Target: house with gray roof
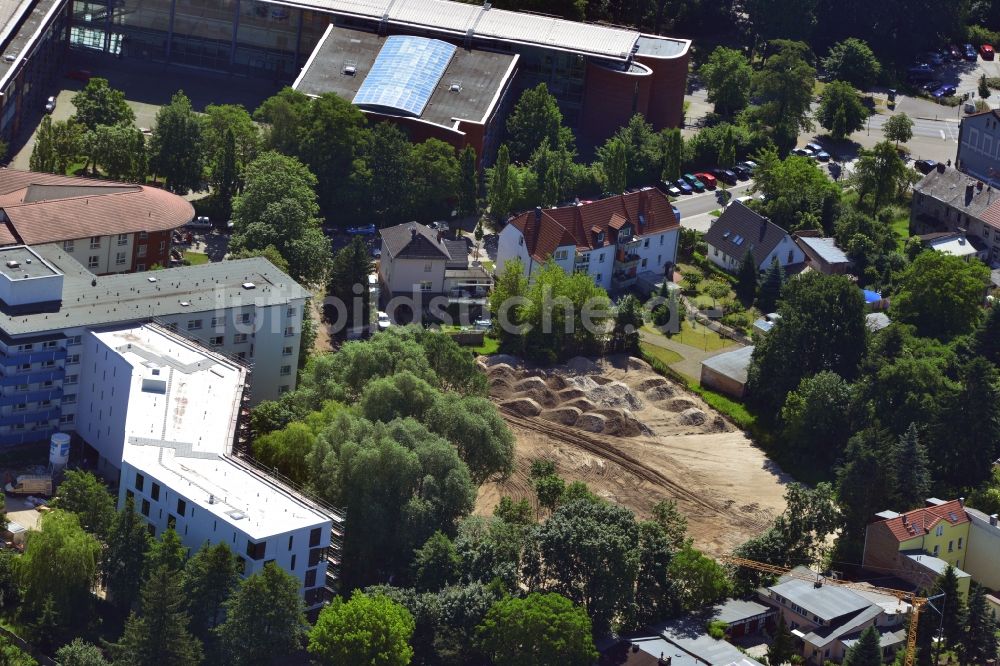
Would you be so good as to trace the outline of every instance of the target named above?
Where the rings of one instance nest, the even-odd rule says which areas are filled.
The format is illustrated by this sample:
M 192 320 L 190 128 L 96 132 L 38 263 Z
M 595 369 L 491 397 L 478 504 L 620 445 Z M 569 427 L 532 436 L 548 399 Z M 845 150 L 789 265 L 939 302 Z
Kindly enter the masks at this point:
M 709 260 L 724 270 L 733 273 L 737 271 L 749 251 L 758 270 L 763 271 L 770 267 L 774 260 L 784 267 L 802 264 L 806 259 L 805 253 L 785 230 L 739 201 L 733 201 L 713 223 L 705 235 Z
M 851 260 L 839 246 L 834 238 L 823 237 L 802 233 L 796 233 L 795 240 L 806 256 L 808 265 L 814 270 L 827 274 L 845 274 L 850 272 L 852 265 Z
M 956 169 L 940 164 L 914 185 L 910 215 L 910 232 L 923 238 L 926 242 L 951 243 L 947 252 L 977 255 L 992 267 L 1000 267 L 1000 192 L 990 185 Z
M 447 240 L 442 232 L 416 222 L 411 222 L 379 230 L 382 240 L 382 251 L 379 263 L 379 277 L 382 287 L 381 292 L 388 297 L 395 295 L 412 296 L 416 293 L 422 296 L 449 295 L 456 299 L 470 297 L 477 302 L 482 301 L 492 285 L 492 278 L 480 265 L 470 265 L 466 240 Z

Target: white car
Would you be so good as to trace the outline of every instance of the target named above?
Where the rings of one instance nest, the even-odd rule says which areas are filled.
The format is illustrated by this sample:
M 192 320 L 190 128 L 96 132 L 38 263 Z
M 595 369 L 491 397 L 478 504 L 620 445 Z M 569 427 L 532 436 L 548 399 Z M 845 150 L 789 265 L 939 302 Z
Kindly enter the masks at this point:
M 392 323 L 389 317 L 386 312 L 379 311 L 377 314 L 377 325 L 380 330 L 384 330 L 390 327 Z
M 57 103 L 55 96 L 49 96 L 45 104 L 45 112 L 51 114 L 55 110 Z
M 492 328 L 492 321 L 488 319 L 480 319 L 475 321 L 473 326 L 475 330 L 480 330 L 487 331 Z

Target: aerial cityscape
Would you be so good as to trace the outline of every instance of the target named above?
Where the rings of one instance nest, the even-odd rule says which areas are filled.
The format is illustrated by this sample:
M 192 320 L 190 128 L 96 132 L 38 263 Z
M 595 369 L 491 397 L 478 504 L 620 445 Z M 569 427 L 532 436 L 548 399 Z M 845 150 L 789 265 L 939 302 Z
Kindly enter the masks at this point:
M 1000 0 L 578 0 L 573 2 L 421 0 L 14 0 L 0 7 L 0 607 L 0 666 L 987 666 L 1000 660 L 1000 64 Z

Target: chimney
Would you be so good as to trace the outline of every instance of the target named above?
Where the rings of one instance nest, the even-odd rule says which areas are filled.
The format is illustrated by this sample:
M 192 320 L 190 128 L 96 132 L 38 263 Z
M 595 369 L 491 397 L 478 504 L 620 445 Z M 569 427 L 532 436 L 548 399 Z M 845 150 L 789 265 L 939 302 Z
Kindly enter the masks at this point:
M 959 504 L 964 508 L 965 504 L 964 505 L 965 498 L 963 497 L 959 497 L 958 500 Z M 964 234 L 963 232 L 963 236 L 964 238 Z
M 536 206 L 535 211 L 535 222 L 536 226 L 540 226 L 542 215 L 542 209 L 540 206 Z
M 760 241 L 763 241 L 765 237 L 767 229 L 767 219 L 765 218 L 761 220 L 760 225 L 759 231 Z
M 984 184 L 982 181 L 978 181 L 976 185 L 976 189 L 981 192 L 984 186 Z
M 990 524 L 990 525 L 995 527 L 998 523 L 998 514 L 993 514 L 989 516 Z
M 417 230 L 415 226 L 410 226 L 409 229 L 411 237 L 411 239 L 416 237 L 417 233 Z

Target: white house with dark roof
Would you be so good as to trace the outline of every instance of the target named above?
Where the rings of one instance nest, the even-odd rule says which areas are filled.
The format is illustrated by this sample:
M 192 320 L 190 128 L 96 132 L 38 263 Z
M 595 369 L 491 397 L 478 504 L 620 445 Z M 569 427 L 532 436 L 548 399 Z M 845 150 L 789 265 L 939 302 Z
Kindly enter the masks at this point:
M 469 266 L 467 241 L 446 239 L 443 233 L 416 222 L 381 229 L 382 251 L 379 263 L 379 279 L 385 295 L 411 295 L 415 292 L 425 295 L 438 295 L 447 294 L 454 297 L 475 296 L 481 299 L 493 283 L 489 275 L 480 265 Z
M 733 201 L 713 223 L 705 235 L 709 260 L 724 270 L 734 273 L 738 270 L 749 250 L 759 271 L 768 269 L 775 259 L 784 267 L 802 264 L 807 256 L 786 231 L 763 216 L 755 212 L 739 201 Z

